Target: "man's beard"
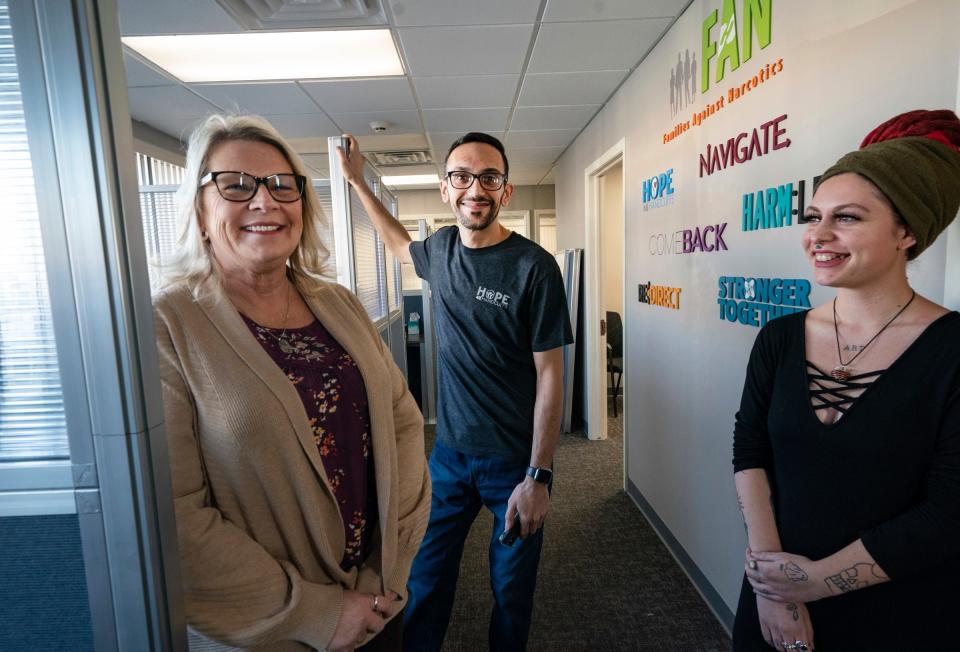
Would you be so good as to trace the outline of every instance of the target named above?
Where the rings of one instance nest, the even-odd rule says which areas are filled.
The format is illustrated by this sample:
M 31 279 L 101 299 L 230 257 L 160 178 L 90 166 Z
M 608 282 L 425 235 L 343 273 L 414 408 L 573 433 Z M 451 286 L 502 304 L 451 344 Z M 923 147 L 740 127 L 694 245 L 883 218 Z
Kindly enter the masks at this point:
M 476 231 L 480 231 L 489 227 L 499 214 L 500 205 L 499 201 L 491 200 L 487 210 L 486 215 L 480 222 L 476 222 L 471 219 L 470 211 L 466 209 L 461 205 L 457 205 L 456 215 L 458 223 L 465 228 Z

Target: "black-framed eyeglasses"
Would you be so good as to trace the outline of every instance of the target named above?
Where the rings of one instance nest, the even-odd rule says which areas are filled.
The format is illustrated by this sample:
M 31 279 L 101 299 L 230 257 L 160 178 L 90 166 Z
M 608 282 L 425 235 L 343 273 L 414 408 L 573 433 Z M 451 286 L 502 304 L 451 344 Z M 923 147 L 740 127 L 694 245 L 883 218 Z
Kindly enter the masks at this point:
M 446 172 L 446 178 L 453 188 L 460 189 L 466 189 L 472 186 L 475 180 L 479 180 L 481 187 L 489 191 L 495 191 L 502 188 L 506 180 L 506 175 L 498 172 L 483 172 L 476 174 L 462 170 L 455 170 Z
M 259 177 L 240 171 L 212 171 L 203 176 L 198 186 L 202 187 L 213 181 L 221 197 L 226 200 L 236 202 L 243 202 L 251 200 L 256 194 L 261 184 L 265 186 L 273 199 L 282 203 L 290 203 L 298 201 L 303 195 L 306 185 L 306 177 L 301 175 L 285 173 L 280 173 L 263 177 Z

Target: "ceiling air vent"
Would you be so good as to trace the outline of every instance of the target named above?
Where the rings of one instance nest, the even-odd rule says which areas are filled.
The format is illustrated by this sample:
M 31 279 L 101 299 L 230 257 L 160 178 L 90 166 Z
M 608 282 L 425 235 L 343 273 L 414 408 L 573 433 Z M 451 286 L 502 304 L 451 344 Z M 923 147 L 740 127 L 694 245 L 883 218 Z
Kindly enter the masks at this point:
M 218 4 L 242 26 L 249 30 L 298 29 L 387 25 L 387 21 L 380 0 L 217 0 Z
M 373 152 L 366 155 L 375 165 L 384 167 L 422 165 L 432 163 L 430 153 L 424 150 L 406 150 L 402 151 Z

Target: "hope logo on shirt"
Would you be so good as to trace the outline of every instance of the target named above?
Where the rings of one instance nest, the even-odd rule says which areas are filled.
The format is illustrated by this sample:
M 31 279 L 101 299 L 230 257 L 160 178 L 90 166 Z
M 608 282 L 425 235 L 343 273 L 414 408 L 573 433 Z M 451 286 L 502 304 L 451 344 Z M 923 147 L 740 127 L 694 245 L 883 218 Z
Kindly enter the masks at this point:
M 482 286 L 479 286 L 475 297 L 477 300 L 492 304 L 507 309 L 510 298 L 510 296 L 495 290 L 486 288 Z

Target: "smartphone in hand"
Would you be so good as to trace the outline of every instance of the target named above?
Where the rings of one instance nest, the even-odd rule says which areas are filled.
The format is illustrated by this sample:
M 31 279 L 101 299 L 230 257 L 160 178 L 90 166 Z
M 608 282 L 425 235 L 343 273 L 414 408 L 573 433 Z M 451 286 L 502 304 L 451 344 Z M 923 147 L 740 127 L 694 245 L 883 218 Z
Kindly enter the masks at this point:
M 511 527 L 500 535 L 499 542 L 504 545 L 509 547 L 512 546 L 521 533 L 521 523 L 519 514 L 518 512 Z

